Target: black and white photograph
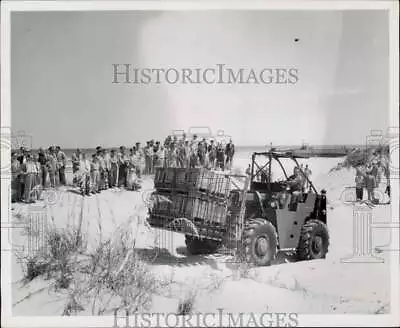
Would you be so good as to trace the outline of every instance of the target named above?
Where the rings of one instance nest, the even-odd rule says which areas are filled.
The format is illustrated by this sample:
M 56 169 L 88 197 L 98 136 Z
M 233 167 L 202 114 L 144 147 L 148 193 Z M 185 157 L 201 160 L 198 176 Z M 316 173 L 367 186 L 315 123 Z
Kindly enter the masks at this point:
M 355 6 L 309 9 L 285 6 L 264 8 L 217 6 L 168 6 L 156 1 L 150 7 L 112 5 L 79 2 L 46 8 L 46 0 L 26 11 L 20 1 L 10 1 L 2 7 L 2 93 L 1 154 L 2 211 L 2 310 L 10 321 L 16 317 L 27 326 L 51 319 L 53 324 L 76 317 L 97 320 L 107 319 L 107 327 L 185 326 L 236 327 L 302 326 L 302 315 L 339 315 L 342 324 L 356 325 L 395 326 L 399 324 L 399 124 L 398 87 L 398 40 L 392 32 L 398 24 L 398 4 L 378 0 L 379 7 Z M 324 319 L 319 326 L 335 326 L 334 319 Z M 360 321 L 347 319 L 348 314 L 360 316 Z

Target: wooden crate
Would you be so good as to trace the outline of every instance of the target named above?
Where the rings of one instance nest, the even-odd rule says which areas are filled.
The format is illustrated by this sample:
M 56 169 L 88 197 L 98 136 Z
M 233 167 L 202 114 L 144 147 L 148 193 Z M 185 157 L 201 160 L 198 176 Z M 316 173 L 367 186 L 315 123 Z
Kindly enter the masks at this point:
M 217 200 L 194 198 L 189 197 L 185 209 L 186 217 L 192 219 L 199 219 L 207 223 L 224 223 L 227 212 L 226 205 L 222 202 Z
M 163 183 L 164 187 L 171 187 L 171 189 L 174 185 L 175 173 L 175 169 L 173 168 L 164 168 L 164 179 Z
M 210 181 L 212 176 L 210 170 L 202 168 L 194 168 L 196 169 L 191 169 L 188 171 L 187 182 L 188 186 L 192 189 L 205 191 L 209 191 L 210 185 Z
M 175 182 L 174 187 L 178 190 L 187 190 L 188 188 L 187 179 L 188 181 L 188 170 L 185 168 L 175 168 Z
M 213 186 L 212 190 L 214 194 L 221 196 L 226 197 L 229 195 L 230 191 L 230 177 L 220 172 L 213 172 Z
M 154 184 L 155 188 L 163 187 L 164 180 L 165 176 L 165 169 L 161 167 L 157 167 L 155 173 Z

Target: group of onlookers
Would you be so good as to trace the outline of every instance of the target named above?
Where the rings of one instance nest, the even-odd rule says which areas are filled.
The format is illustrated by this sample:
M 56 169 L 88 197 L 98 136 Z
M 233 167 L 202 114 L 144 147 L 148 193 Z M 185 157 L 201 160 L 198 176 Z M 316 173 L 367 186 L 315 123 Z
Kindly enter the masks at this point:
M 12 182 L 11 186 L 12 194 L 12 201 L 17 202 L 21 201 L 30 203 L 40 198 L 41 190 L 48 187 L 53 187 L 66 184 L 65 172 L 66 164 L 66 156 L 59 146 L 50 146 L 46 152 L 41 147 L 36 154 L 22 147 L 17 151 L 11 152 L 11 166 Z
M 165 157 L 164 162 L 164 166 L 171 167 L 189 168 L 204 167 L 211 169 L 228 170 L 232 168 L 232 164 L 235 152 L 235 147 L 231 139 L 230 141 L 224 145 L 221 141 L 217 141 L 213 139 L 206 140 L 206 138 L 199 139 L 196 134 L 190 139 L 186 138 L 185 134 L 179 140 L 176 135 L 175 137 L 168 136 L 164 142 L 163 148 L 166 148 L 163 154 Z M 157 152 L 154 152 L 155 156 L 158 157 Z
M 128 153 L 125 146 L 120 146 L 118 153 L 114 149 L 108 150 L 98 146 L 95 153 L 88 159 L 86 153 L 78 149 L 73 153 L 72 158 L 73 184 L 79 187 L 82 194 L 87 195 L 99 193 L 103 190 L 116 187 L 124 187 L 131 190 L 136 190 L 140 188 L 139 180 L 142 174 L 141 157 L 136 147 L 131 148 Z
M 168 136 L 163 143 L 153 140 L 147 141 L 143 148 L 138 141 L 131 149 L 121 145 L 118 150 L 112 149 L 108 150 L 98 146 L 93 154 L 90 155 L 78 148 L 72 155 L 72 161 L 73 185 L 80 188 L 81 194 L 86 195 L 98 193 L 102 190 L 115 187 L 122 187 L 132 190 L 140 189 L 140 180 L 143 174 L 154 174 L 157 167 L 174 167 L 189 168 L 204 167 L 223 170 L 231 168 L 235 149 L 231 140 L 224 147 L 221 142 L 217 142 L 213 140 L 200 139 L 195 135 L 189 139 L 184 135 L 179 139 L 175 136 Z M 65 154 L 59 146 L 51 146 L 46 151 L 41 148 L 36 152 L 27 150 L 22 147 L 17 151 L 12 151 L 12 181 L 13 201 L 33 202 L 40 198 L 41 190 L 66 185 L 66 173 L 67 159 Z
M 375 190 L 380 184 L 384 175 L 386 178 L 387 184 L 385 192 L 390 198 L 389 172 L 389 171 L 385 166 L 380 160 L 374 160 L 365 166 L 358 166 L 356 169 L 355 183 L 356 189 L 356 201 L 362 201 L 364 197 L 364 189 L 368 190 L 367 191 L 367 199 L 372 202 L 376 202 L 375 194 Z

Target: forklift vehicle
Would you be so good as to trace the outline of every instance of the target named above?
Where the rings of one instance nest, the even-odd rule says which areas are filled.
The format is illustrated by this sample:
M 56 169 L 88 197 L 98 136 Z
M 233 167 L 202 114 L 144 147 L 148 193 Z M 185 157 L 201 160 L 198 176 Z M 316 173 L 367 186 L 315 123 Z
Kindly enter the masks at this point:
M 295 155 L 291 152 L 279 152 L 271 150 L 267 152 L 256 152 L 252 154 L 251 172 L 249 176 L 226 174 L 235 187 L 230 189 L 226 201 L 226 218 L 219 222 L 204 220 L 181 218 L 159 219 L 150 212 L 149 222 L 151 226 L 174 231 L 184 233 L 187 249 L 190 254 L 201 254 L 215 252 L 222 248 L 234 250 L 243 260 L 258 266 L 270 265 L 279 251 L 295 251 L 298 259 L 303 260 L 323 259 L 327 255 L 329 244 L 329 233 L 327 228 L 326 191 L 318 192 L 300 165 L 297 159 L 305 156 Z M 293 191 L 293 176 L 288 177 L 282 159 L 290 160 L 307 186 L 307 190 Z M 277 163 L 283 173 L 284 179 L 273 181 L 272 176 L 272 166 Z M 245 179 L 242 185 L 236 183 L 237 179 Z M 267 162 L 261 164 L 262 160 Z

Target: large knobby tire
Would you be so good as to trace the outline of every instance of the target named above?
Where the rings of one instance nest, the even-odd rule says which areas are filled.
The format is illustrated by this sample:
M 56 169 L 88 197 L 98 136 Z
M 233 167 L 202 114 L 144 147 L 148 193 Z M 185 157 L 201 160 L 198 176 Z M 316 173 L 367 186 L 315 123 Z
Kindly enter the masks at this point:
M 188 235 L 185 235 L 185 242 L 187 249 L 188 253 L 193 255 L 206 254 L 211 254 L 216 252 L 219 247 L 220 247 L 221 243 L 215 240 L 205 239 L 200 239 L 200 238 Z
M 302 227 L 301 233 L 297 250 L 297 253 L 299 260 L 303 260 L 324 259 L 328 251 L 329 245 L 329 232 L 326 225 L 322 222 L 318 220 L 310 220 L 305 223 Z
M 246 222 L 244 232 L 243 230 L 242 248 L 243 256 L 247 263 L 253 264 L 259 266 L 269 266 L 276 256 L 278 243 L 276 229 L 268 220 L 256 218 L 258 219 L 251 219 Z

